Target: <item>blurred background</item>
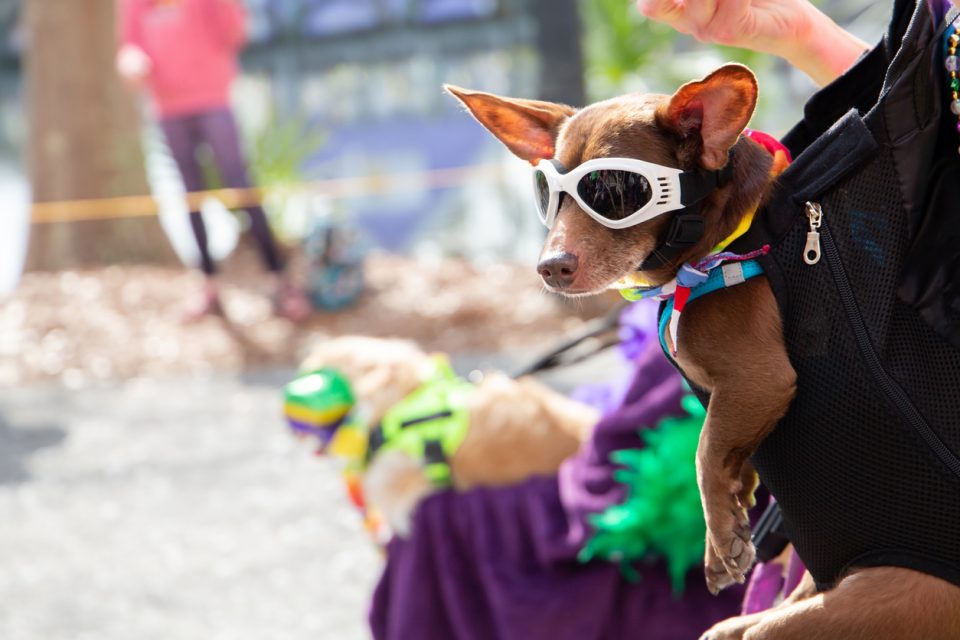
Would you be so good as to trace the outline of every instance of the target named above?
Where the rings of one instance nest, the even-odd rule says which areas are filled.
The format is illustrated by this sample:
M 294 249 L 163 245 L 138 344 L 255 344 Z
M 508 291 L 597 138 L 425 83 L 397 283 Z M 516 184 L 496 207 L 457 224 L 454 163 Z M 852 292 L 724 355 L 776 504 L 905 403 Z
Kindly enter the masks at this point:
M 116 71 L 119 9 L 113 0 L 0 0 L 0 523 L 0 638 L 365 638 L 364 611 L 381 560 L 360 532 L 330 463 L 313 461 L 283 430 L 279 390 L 317 339 L 350 333 L 405 336 L 452 355 L 457 369 L 516 366 L 615 304 L 614 297 L 570 303 L 544 295 L 533 267 L 544 232 L 531 206 L 528 171 L 441 91 L 442 83 L 579 105 L 630 91 L 668 92 L 730 59 L 745 62 L 759 75 L 762 96 L 753 127 L 782 135 L 797 118 L 813 86 L 805 76 L 768 57 L 704 45 L 643 20 L 626 0 L 247 0 L 248 30 L 230 100 L 256 191 L 220 191 L 201 199 L 211 253 L 218 261 L 224 314 L 184 323 L 181 304 L 204 286 L 182 181 L 147 94 L 124 85 Z M 299 323 L 277 312 L 245 218 L 228 210 L 262 201 L 294 285 L 308 296 L 315 310 Z M 878 41 L 889 7 L 865 0 L 823 0 L 821 9 L 868 42 Z M 226 187 L 209 157 L 200 155 L 209 188 Z

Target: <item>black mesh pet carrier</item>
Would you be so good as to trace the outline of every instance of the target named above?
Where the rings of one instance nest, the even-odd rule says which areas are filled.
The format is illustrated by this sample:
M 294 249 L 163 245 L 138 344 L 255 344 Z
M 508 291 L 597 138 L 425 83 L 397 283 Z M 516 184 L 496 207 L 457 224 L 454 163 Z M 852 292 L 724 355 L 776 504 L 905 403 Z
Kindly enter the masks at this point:
M 768 241 L 774 248 L 762 262 L 781 309 L 787 346 L 798 377 L 797 396 L 788 413 L 755 454 L 753 463 L 782 508 L 786 532 L 821 588 L 835 583 L 850 568 L 889 565 L 913 568 L 960 584 L 960 154 L 943 64 L 942 39 L 945 28 L 928 3 L 900 1 L 885 39 L 850 71 L 814 96 L 806 105 L 804 119 L 783 139 L 795 158 L 745 243 L 755 246 Z M 821 211 L 820 260 L 805 260 L 812 213 Z

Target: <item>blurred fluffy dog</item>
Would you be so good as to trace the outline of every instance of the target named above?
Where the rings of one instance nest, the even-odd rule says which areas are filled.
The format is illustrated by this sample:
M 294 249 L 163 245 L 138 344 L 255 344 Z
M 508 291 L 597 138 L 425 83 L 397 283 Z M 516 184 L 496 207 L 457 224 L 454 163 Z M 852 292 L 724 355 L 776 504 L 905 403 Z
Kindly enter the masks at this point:
M 498 372 L 484 377 L 467 397 L 468 430 L 462 442 L 449 459 L 450 478 L 453 489 L 464 490 L 478 486 L 502 486 L 514 484 L 533 476 L 554 474 L 563 460 L 575 452 L 588 435 L 600 416 L 594 409 L 560 395 L 531 378 L 513 379 Z M 430 380 L 436 370 L 436 360 L 409 341 L 360 337 L 343 337 L 321 343 L 303 363 L 304 372 L 327 367 L 339 371 L 350 382 L 356 401 L 352 418 L 364 433 L 370 434 L 391 409 Z M 379 511 L 393 530 L 400 535 L 409 535 L 412 515 L 419 501 L 438 488 L 425 471 L 424 461 L 415 459 L 403 451 L 388 448 L 374 452 L 363 472 L 362 487 L 366 503 Z

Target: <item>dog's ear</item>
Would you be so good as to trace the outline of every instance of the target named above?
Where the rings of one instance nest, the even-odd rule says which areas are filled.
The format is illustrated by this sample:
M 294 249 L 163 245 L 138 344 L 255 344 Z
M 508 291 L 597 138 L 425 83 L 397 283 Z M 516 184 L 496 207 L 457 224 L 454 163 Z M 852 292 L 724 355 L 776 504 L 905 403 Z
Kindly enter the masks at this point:
M 475 118 L 519 158 L 535 164 L 540 160 L 553 158 L 555 154 L 555 141 L 563 122 L 576 112 L 574 108 L 568 106 L 549 102 L 501 97 L 492 94 L 464 89 L 450 85 L 444 85 L 444 89 L 459 100 Z
M 701 146 L 700 161 L 704 168 L 715 170 L 722 168 L 727 162 L 729 152 L 748 123 L 756 106 L 758 87 L 755 76 L 747 67 L 737 64 L 727 64 L 712 73 L 702 80 L 685 84 L 672 96 L 668 104 L 661 109 L 660 117 L 664 125 L 686 139 L 698 135 Z

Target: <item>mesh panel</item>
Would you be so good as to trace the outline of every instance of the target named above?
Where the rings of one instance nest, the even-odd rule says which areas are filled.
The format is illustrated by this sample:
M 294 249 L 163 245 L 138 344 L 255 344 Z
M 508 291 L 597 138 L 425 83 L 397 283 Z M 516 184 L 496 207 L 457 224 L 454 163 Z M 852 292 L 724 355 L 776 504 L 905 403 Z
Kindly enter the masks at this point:
M 781 272 L 785 291 L 779 291 L 787 345 L 798 376 L 797 396 L 789 412 L 758 450 L 754 460 L 764 482 L 779 499 L 793 542 L 816 580 L 823 585 L 834 583 L 848 567 L 888 564 L 918 568 L 957 581 L 960 574 L 960 479 L 949 472 L 881 390 L 866 365 L 825 258 L 813 267 L 801 261 L 807 230 L 801 209 L 767 213 L 795 217 L 801 221 L 771 253 L 776 269 Z M 903 205 L 891 156 L 885 151 L 821 199 L 826 224 L 837 243 L 841 261 L 871 340 L 888 374 L 900 383 L 932 428 L 955 454 L 960 454 L 960 352 L 943 341 L 915 313 L 897 301 L 896 291 L 906 240 Z
M 895 293 L 899 283 L 899 266 L 906 248 L 905 217 L 902 212 L 899 184 L 891 162 L 875 162 L 873 166 L 863 172 L 870 174 L 867 179 L 853 180 L 837 189 L 829 199 L 821 203 L 831 209 L 826 221 L 835 239 L 871 338 L 878 351 L 883 352 Z M 839 216 L 834 211 L 842 212 Z
M 955 456 L 960 457 L 960 350 L 948 344 L 922 320 L 917 313 L 905 305 L 899 302 L 894 306 L 885 362 L 888 371 L 905 389 L 919 410 L 934 426 L 941 438 Z M 960 528 L 956 537 L 960 540 Z

